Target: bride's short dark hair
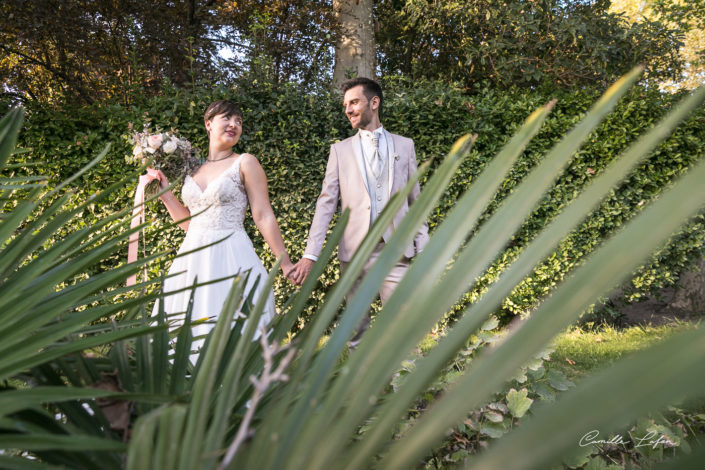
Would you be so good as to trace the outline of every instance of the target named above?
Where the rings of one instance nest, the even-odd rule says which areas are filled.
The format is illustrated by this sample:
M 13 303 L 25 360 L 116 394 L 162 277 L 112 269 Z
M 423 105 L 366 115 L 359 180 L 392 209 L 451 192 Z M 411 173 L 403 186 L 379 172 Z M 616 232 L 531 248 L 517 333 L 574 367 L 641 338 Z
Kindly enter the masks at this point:
M 221 114 L 225 114 L 227 116 L 238 116 L 242 119 L 242 112 L 238 106 L 232 102 L 228 100 L 219 100 L 210 104 L 206 110 L 204 114 L 204 120 L 210 120 L 214 117 Z

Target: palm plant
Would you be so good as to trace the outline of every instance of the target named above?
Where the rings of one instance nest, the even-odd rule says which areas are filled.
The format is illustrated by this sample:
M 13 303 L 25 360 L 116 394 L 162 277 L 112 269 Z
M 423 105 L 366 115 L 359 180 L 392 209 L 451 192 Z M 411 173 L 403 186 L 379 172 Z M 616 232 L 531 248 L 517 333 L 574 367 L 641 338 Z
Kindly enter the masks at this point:
M 109 396 L 115 392 L 87 387 L 75 377 L 59 377 L 53 365 L 73 362 L 86 366 L 91 373 L 95 372 L 81 353 L 92 348 L 140 335 L 155 329 L 126 322 L 118 327 L 98 321 L 129 309 L 137 308 L 145 300 L 136 298 L 122 302 L 112 302 L 114 298 L 126 292 L 126 288 L 114 288 L 125 276 L 135 272 L 143 262 L 125 266 L 82 280 L 76 277 L 83 271 L 116 250 L 131 232 L 124 231 L 125 222 L 117 223 L 127 212 L 115 214 L 93 227 L 87 227 L 69 235 L 58 243 L 48 244 L 48 240 L 72 218 L 81 213 L 90 203 L 110 196 L 116 188 L 126 184 L 127 178 L 111 186 L 94 198 L 70 209 L 63 209 L 71 194 L 62 190 L 103 158 L 109 146 L 80 172 L 50 191 L 42 178 L 14 175 L 19 167 L 8 162 L 15 146 L 23 115 L 21 109 L 14 109 L 0 121 L 0 191 L 3 209 L 0 225 L 0 321 L 3 325 L 0 331 L 0 376 L 3 392 L 0 396 L 1 429 L 0 448 L 30 452 L 40 459 L 76 468 L 104 463 L 118 468 L 126 445 L 114 436 L 105 418 L 92 400 L 85 409 L 77 400 Z M 10 454 L 2 454 L 0 460 L 3 469 L 34 464 Z M 41 403 L 51 403 L 51 407 L 42 407 Z M 66 388 L 67 381 L 75 386 Z
M 1 179 L 3 197 L 9 202 L 14 184 L 25 194 L 0 222 L 2 284 L 0 336 L 11 343 L 0 342 L 0 377 L 7 383 L 0 396 L 0 448 L 17 450 L 0 456 L 0 464 L 8 468 L 93 467 L 162 468 L 270 468 L 305 469 L 411 468 L 439 442 L 447 429 L 483 403 L 592 302 L 619 283 L 705 203 L 705 164 L 698 164 L 601 247 L 525 319 L 515 325 L 500 344 L 484 350 L 439 400 L 396 440 L 393 432 L 414 402 L 512 290 L 662 140 L 705 99 L 705 87 L 697 90 L 600 174 L 561 214 L 554 218 L 475 304 L 471 305 L 443 339 L 390 394 L 387 388 L 402 362 L 440 318 L 497 257 L 594 128 L 639 77 L 637 69 L 615 84 L 480 227 L 478 221 L 508 172 L 550 112 L 552 102 L 533 113 L 448 214 L 354 352 L 346 353 L 346 344 L 374 298 L 379 283 L 398 260 L 474 143 L 474 136 L 461 137 L 425 186 L 421 195 L 337 319 L 339 308 L 381 235 L 416 180 L 394 197 L 309 325 L 289 343 L 284 342 L 340 238 L 347 217 L 344 213 L 306 283 L 288 304 L 269 335 L 252 342 L 264 299 L 247 296 L 244 279 L 235 278 L 230 296 L 194 367 L 188 365 L 191 337 L 187 323 L 171 341 L 162 312 L 150 327 L 144 308 L 153 295 L 114 303 L 105 301 L 126 290 L 103 291 L 140 267 L 130 264 L 56 292 L 54 287 L 119 245 L 126 238 L 117 222 L 112 238 L 95 240 L 88 229 L 53 247 L 42 248 L 43 239 L 72 215 L 60 212 L 60 197 L 30 222 L 26 219 L 39 204 L 37 183 L 16 177 Z M 476 468 L 547 468 L 575 450 L 581 434 L 598 427 L 607 432 L 647 412 L 704 390 L 705 378 L 693 372 L 705 356 L 705 333 L 695 330 L 680 334 L 597 375 L 561 397 L 555 405 L 536 410 L 532 417 L 466 465 Z M 5 174 L 20 124 L 20 112 L 13 112 L 0 122 L 0 168 Z M 131 434 L 115 432 L 115 423 L 99 404 L 103 397 L 130 402 Z M 109 371 L 117 371 L 114 390 L 91 389 L 88 385 L 106 378 Z M 80 352 L 99 345 L 111 345 L 108 353 L 88 358 Z M 243 319 L 233 320 L 240 309 L 250 317 L 243 330 Z M 332 334 L 321 348 L 319 340 L 334 323 Z M 126 311 L 113 323 L 96 321 Z M 263 283 L 271 287 L 277 266 Z M 118 213 L 107 225 L 126 216 Z

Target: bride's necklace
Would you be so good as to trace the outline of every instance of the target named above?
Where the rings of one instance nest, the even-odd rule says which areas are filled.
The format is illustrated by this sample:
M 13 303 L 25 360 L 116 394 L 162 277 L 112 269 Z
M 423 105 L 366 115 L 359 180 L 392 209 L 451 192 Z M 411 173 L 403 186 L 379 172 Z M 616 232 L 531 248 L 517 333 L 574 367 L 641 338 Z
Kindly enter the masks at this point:
M 234 155 L 234 151 L 225 157 L 214 159 L 206 158 L 206 163 L 210 162 L 214 162 L 223 160 L 228 158 Z

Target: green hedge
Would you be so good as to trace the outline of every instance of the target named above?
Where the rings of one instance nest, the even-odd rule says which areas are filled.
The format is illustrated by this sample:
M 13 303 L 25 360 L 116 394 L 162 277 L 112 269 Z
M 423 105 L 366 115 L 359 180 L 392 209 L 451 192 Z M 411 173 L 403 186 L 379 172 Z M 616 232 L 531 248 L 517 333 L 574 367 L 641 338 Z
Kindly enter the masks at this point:
M 131 106 L 101 103 L 87 108 L 62 109 L 38 107 L 29 108 L 21 143 L 32 151 L 15 158 L 44 163 L 38 168 L 28 167 L 26 172 L 46 174 L 54 184 L 76 171 L 110 142 L 112 146 L 107 158 L 72 188 L 75 201 L 85 199 L 132 169 L 125 164 L 125 155 L 131 151 L 127 138 L 129 125 L 140 130 L 145 123 L 165 129 L 173 128 L 200 148 L 208 149 L 201 116 L 208 102 L 225 97 L 240 103 L 244 113 L 244 134 L 235 151 L 252 153 L 258 157 L 268 176 L 272 203 L 293 261 L 301 255 L 323 176 L 330 143 L 352 135 L 337 94 L 316 96 L 303 94 L 294 86 L 277 87 L 249 82 L 232 88 L 201 86 L 196 93 L 166 87 L 161 97 L 147 99 L 137 96 Z M 470 131 L 479 135 L 473 155 L 462 165 L 451 187 L 429 220 L 431 231 L 529 113 L 553 97 L 559 100 L 544 128 L 519 161 L 486 213 L 490 214 L 535 163 L 574 125 L 599 95 L 599 91 L 581 90 L 550 96 L 518 90 L 499 92 L 488 89 L 476 90 L 471 96 L 445 84 L 387 79 L 383 121 L 387 130 L 414 138 L 419 161 L 434 159 L 433 169 L 460 135 Z M 505 319 L 527 312 L 605 237 L 613 232 L 657 195 L 659 191 L 701 157 L 705 146 L 705 120 L 702 112 L 677 129 L 677 133 L 660 146 L 653 156 L 567 239 L 554 254 L 520 285 L 498 313 Z M 550 218 L 637 136 L 664 114 L 678 97 L 636 87 L 591 139 L 494 265 L 457 307 L 458 311 L 464 302 L 472 302 Z M 681 271 L 702 256 L 705 244 L 705 218 L 699 216 L 680 232 L 634 277 L 632 296 L 676 282 Z M 162 229 L 169 216 L 160 204 L 153 204 L 148 213 L 155 221 L 148 231 L 148 252 L 178 247 L 184 234 L 178 229 Z M 125 188 L 117 199 L 87 210 L 65 233 L 130 205 L 134 185 Z M 338 277 L 338 263 L 331 263 L 311 304 L 322 298 Z M 263 248 L 263 241 L 251 223 L 247 228 L 266 266 L 273 262 L 271 253 Z M 280 279 L 275 288 L 279 305 L 293 292 L 293 287 Z M 110 259 L 101 269 L 121 263 L 125 258 Z M 156 263 L 150 270 L 153 277 L 166 267 Z

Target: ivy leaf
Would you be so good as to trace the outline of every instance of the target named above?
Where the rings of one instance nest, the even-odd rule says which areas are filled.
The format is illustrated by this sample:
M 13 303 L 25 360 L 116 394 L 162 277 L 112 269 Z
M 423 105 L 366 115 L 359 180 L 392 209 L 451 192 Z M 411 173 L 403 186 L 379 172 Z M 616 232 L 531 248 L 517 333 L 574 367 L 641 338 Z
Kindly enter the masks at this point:
M 490 316 L 488 320 L 481 326 L 481 330 L 486 331 L 494 330 L 499 324 L 499 323 L 498 319 L 494 316 Z
M 620 470 L 622 467 L 615 465 L 608 465 L 600 456 L 595 456 L 590 459 L 588 463 L 582 470 Z
M 552 402 L 555 400 L 555 393 L 553 389 L 544 383 L 538 383 L 533 386 L 534 391 L 542 400 Z
M 416 369 L 415 361 L 411 360 L 403 360 L 401 364 L 403 370 L 407 372 L 412 372 Z
M 493 412 L 486 412 L 484 415 L 488 420 L 494 423 L 499 423 L 503 422 L 504 418 L 504 417 L 501 413 Z
M 473 431 L 477 431 L 478 429 L 478 423 L 472 419 L 468 418 L 463 421 L 464 425 L 469 429 Z
M 543 378 L 546 372 L 546 370 L 543 366 L 534 371 L 532 370 L 528 370 L 528 375 L 532 380 L 537 381 Z
M 448 459 L 452 462 L 458 462 L 465 459 L 469 454 L 470 453 L 466 450 L 462 449 L 455 452 L 448 457 Z
M 512 388 L 507 394 L 507 405 L 512 415 L 517 418 L 521 418 L 529 409 L 534 400 L 528 398 L 528 392 L 526 388 L 522 388 L 519 392 Z
M 538 370 L 542 367 L 543 363 L 542 359 L 535 358 L 531 360 L 524 366 L 533 371 L 537 371 Z
M 507 406 L 502 403 L 498 402 L 492 402 L 487 405 L 487 408 L 493 410 L 498 411 L 505 414 L 509 412 L 509 410 Z
M 672 447 L 676 447 L 680 445 L 681 441 L 680 437 L 671 429 L 669 427 L 662 425 L 656 424 L 646 429 L 653 437 L 651 440 L 657 445 L 661 445 L 665 448 Z
M 547 379 L 549 383 L 554 389 L 562 391 L 566 391 L 567 390 L 575 385 L 572 381 L 568 380 L 562 372 L 554 370 L 549 370 L 547 374 Z
M 477 335 L 479 339 L 488 344 L 492 343 L 496 341 L 500 338 L 498 335 L 493 332 L 484 331 L 480 331 Z
M 501 438 L 506 431 L 506 426 L 502 423 L 487 423 L 481 427 L 480 433 L 488 436 L 491 438 Z
M 546 360 L 550 360 L 551 353 L 553 353 L 555 349 L 555 348 L 551 346 L 552 347 L 548 347 L 537 354 L 535 357 L 541 359 Z
M 525 373 L 522 371 L 520 371 L 513 379 L 517 382 L 521 384 L 524 384 L 527 380 L 528 379 L 526 373 Z
M 563 460 L 563 463 L 569 468 L 573 469 L 581 467 L 587 463 L 591 455 L 594 446 L 586 446 L 584 447 L 579 447 L 579 449 L 575 451 L 575 453 Z

